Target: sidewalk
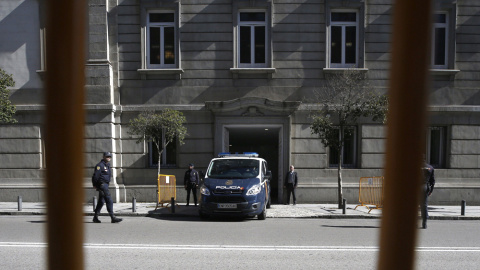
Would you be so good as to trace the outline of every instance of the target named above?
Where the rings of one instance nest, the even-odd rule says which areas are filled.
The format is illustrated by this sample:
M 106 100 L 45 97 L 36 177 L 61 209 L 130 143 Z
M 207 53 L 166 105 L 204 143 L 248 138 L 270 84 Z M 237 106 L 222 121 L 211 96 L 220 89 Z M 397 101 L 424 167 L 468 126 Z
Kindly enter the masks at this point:
M 356 204 L 347 204 L 346 214 L 343 214 L 343 209 L 338 209 L 336 204 L 310 204 L 284 205 L 276 205 L 276 204 L 267 209 L 267 218 L 326 218 L 353 219 L 380 218 L 382 213 L 382 209 L 374 209 L 370 211 L 365 207 L 360 206 L 355 209 Z M 198 207 L 192 206 L 185 206 L 185 204 L 179 204 L 175 206 L 175 213 L 172 213 L 171 207 L 160 207 L 155 211 L 156 203 L 136 203 L 136 211 L 132 212 L 132 203 L 114 203 L 114 211 L 116 216 L 139 216 L 164 217 L 198 217 Z M 455 206 L 434 205 L 429 207 L 430 220 L 480 220 L 480 206 L 466 206 L 465 215 L 461 216 L 461 205 Z M 18 206 L 17 202 L 0 202 L 0 215 L 46 215 L 46 204 L 42 202 L 38 203 L 26 202 L 22 202 L 22 210 L 18 212 Z M 93 215 L 93 204 L 85 204 L 84 209 L 85 215 Z M 108 215 L 105 206 L 102 210 L 101 215 Z

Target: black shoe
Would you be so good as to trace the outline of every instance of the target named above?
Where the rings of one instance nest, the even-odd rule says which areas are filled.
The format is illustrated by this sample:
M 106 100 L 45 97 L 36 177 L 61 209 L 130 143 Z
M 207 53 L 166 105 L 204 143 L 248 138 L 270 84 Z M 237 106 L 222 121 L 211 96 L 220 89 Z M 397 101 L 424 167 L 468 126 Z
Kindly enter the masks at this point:
M 123 219 L 115 217 L 112 217 L 111 222 L 112 223 L 120 223 Z
M 296 202 L 294 202 L 293 205 L 296 205 Z
M 96 223 L 101 223 L 101 221 L 97 218 L 99 217 L 95 215 L 93 219 L 93 222 Z
M 422 227 L 423 229 L 427 229 L 427 223 L 425 219 L 422 223 Z

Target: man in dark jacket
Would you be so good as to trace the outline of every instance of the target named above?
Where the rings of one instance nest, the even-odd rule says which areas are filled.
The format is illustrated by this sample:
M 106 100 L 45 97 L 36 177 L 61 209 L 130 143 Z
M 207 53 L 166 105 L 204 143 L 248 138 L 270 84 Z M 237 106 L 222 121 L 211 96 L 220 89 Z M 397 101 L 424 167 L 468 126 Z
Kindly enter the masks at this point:
M 184 181 L 184 186 L 187 192 L 187 204 L 185 205 L 189 206 L 190 195 L 190 191 L 193 193 L 194 203 L 195 206 L 197 206 L 197 196 L 196 192 L 200 179 L 199 174 L 194 168 L 194 164 L 189 164 L 189 169 L 185 172 Z
M 95 184 L 95 188 L 99 191 L 99 199 L 98 203 L 95 208 L 93 222 L 96 223 L 101 223 L 101 221 L 97 218 L 104 204 L 106 203 L 107 210 L 111 218 L 111 223 L 118 223 L 122 221 L 122 219 L 115 217 L 113 211 L 113 202 L 109 190 L 109 184 L 112 176 L 111 172 L 110 163 L 112 156 L 111 152 L 105 152 L 103 155 L 103 159 L 96 165 L 93 178 Z
M 425 230 L 427 227 L 427 219 L 429 218 L 428 213 L 428 198 L 431 194 L 434 188 L 435 182 L 434 172 L 434 168 L 429 164 L 428 165 L 425 161 L 423 168 L 422 166 L 422 171 L 424 179 L 424 183 L 422 186 L 422 197 L 421 208 L 422 222 L 422 226 Z
M 286 176 L 284 183 L 284 188 L 288 189 L 287 190 L 287 200 L 285 204 L 288 205 L 290 202 L 290 192 L 293 196 L 293 205 L 296 205 L 296 202 L 295 189 L 297 186 L 298 182 L 298 178 L 297 174 L 294 170 L 294 166 L 292 165 L 290 165 L 290 169 Z

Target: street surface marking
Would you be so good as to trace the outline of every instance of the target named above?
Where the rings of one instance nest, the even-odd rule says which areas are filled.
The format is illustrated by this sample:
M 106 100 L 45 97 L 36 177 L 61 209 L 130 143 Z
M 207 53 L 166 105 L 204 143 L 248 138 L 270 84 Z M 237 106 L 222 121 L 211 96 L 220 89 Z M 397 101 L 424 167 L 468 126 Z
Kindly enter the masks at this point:
M 89 249 L 137 249 L 160 250 L 220 250 L 265 251 L 350 251 L 355 252 L 362 251 L 375 252 L 379 251 L 378 247 L 370 246 L 253 246 L 231 245 L 167 245 L 145 244 L 98 244 L 89 243 L 84 244 L 84 248 Z M 480 247 L 417 247 L 416 252 L 480 252 Z M 47 247 L 46 243 L 11 242 L 0 242 L 0 247 L 41 248 Z

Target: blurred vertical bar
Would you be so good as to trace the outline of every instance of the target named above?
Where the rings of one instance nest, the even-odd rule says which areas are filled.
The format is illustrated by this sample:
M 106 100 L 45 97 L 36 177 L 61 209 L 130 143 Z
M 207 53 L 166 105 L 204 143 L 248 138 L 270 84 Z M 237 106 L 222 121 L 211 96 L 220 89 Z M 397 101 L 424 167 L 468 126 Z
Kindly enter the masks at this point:
M 48 0 L 47 5 L 47 67 L 45 91 L 46 95 L 46 117 L 45 121 L 46 133 L 46 161 L 47 211 L 48 269 L 84 269 L 83 252 L 83 201 L 84 197 L 83 182 L 83 172 L 84 102 L 85 68 L 87 4 L 86 0 Z
M 418 226 L 418 210 L 420 190 L 420 170 L 425 142 L 425 130 L 427 118 L 428 76 L 430 54 L 431 10 L 431 1 L 403 0 L 394 2 L 392 53 L 392 61 L 389 93 L 390 103 L 388 121 L 386 154 L 384 207 L 381 223 L 380 248 L 378 269 L 388 270 L 397 269 L 407 270 L 414 268 L 416 237 Z

